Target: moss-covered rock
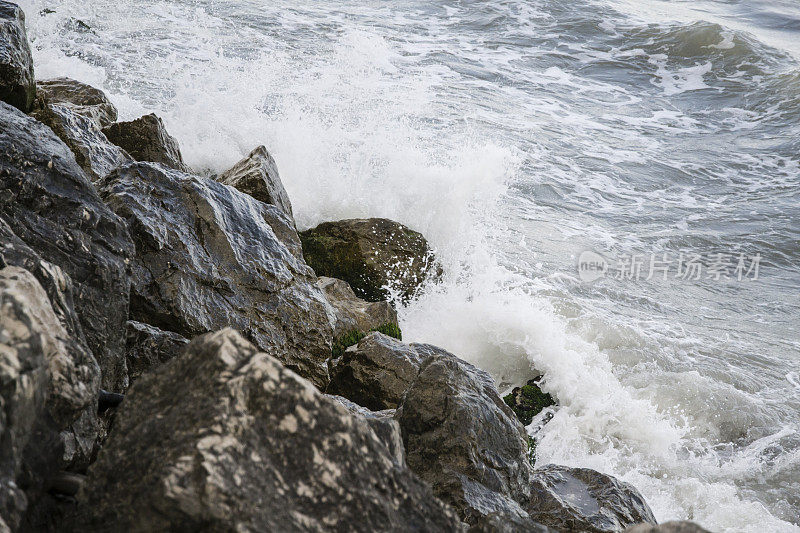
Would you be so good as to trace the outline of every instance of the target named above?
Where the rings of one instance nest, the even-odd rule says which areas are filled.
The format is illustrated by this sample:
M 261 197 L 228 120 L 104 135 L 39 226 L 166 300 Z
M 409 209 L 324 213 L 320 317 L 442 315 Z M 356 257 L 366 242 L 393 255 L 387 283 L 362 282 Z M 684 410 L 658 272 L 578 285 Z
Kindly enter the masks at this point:
M 396 323 L 387 323 L 367 331 L 353 330 L 339 337 L 334 339 L 332 346 L 332 357 L 336 358 L 342 355 L 347 348 L 357 344 L 370 333 L 375 332 L 379 332 L 398 340 L 402 340 L 402 333 L 399 327 Z
M 372 302 L 388 299 L 390 287 L 398 291 L 403 299 L 411 299 L 420 286 L 435 270 L 432 253 L 425 238 L 419 233 L 391 220 L 375 218 L 371 219 L 355 219 L 324 223 L 312 229 L 300 233 L 305 260 L 314 270 L 318 276 L 329 276 L 347 281 L 358 297 Z
M 545 408 L 556 404 L 550 394 L 543 392 L 539 386 L 539 378 L 530 379 L 523 387 L 515 387 L 510 394 L 503 397 L 504 401 L 514 412 L 523 425 L 527 426 L 532 422 L 533 418 Z

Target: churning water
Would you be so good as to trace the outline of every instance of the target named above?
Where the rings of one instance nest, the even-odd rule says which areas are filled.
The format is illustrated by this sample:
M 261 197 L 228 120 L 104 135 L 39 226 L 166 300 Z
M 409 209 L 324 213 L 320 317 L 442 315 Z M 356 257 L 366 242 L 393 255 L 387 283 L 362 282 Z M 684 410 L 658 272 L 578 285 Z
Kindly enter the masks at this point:
M 643 492 L 659 520 L 691 518 L 713 531 L 800 532 L 800 126 L 800 5 L 797 1 L 509 0 L 284 1 L 24 0 L 39 78 L 68 75 L 105 88 L 127 120 L 152 110 L 162 116 L 195 170 L 223 171 L 258 144 L 265 144 L 275 157 L 302 228 L 330 219 L 376 216 L 393 218 L 426 234 L 446 269 L 445 279 L 400 312 L 406 340 L 436 343 L 492 372 L 502 390 L 541 372 L 561 407 L 538 434 L 538 461 L 592 467 L 631 482 Z M 613 260 L 641 256 L 641 277 L 607 275 L 592 283 L 582 282 L 575 263 L 585 249 Z M 701 277 L 676 276 L 680 254 L 700 255 Z M 672 260 L 667 275 L 648 276 L 651 255 Z M 708 276 L 723 263 L 717 253 L 730 258 L 729 279 Z M 741 282 L 735 270 L 740 256 L 748 260 Z M 759 254 L 758 280 L 750 266 Z

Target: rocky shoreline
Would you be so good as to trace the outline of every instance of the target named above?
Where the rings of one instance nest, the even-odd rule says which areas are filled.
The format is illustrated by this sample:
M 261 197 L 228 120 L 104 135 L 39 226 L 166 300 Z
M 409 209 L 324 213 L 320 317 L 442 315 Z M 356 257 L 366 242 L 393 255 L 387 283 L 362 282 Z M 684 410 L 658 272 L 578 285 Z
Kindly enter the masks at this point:
M 0 402 L 0 531 L 566 531 L 699 532 L 705 530 L 687 521 L 659 524 L 636 488 L 594 470 L 535 464 L 535 452 L 524 426 L 555 402 L 531 380 L 502 399 L 488 373 L 433 345 L 404 343 L 389 294 L 410 300 L 441 272 L 423 235 L 386 219 L 331 221 L 298 234 L 290 201 L 269 151 L 261 145 L 219 177 L 198 176 L 184 163 L 178 144 L 155 114 L 119 123 L 116 108 L 101 90 L 67 78 L 36 81 L 21 9 L 0 0 Z

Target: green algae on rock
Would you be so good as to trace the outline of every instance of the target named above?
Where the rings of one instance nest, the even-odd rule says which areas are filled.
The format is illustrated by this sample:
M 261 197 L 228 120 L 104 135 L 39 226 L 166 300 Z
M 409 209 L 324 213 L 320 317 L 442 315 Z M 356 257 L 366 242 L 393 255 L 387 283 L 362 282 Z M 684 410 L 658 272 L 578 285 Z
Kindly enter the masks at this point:
M 353 330 L 335 339 L 332 345 L 332 357 L 336 358 L 342 355 L 347 348 L 357 344 L 370 333 L 375 332 L 379 332 L 398 340 L 402 340 L 402 333 L 399 327 L 396 323 L 387 323 L 367 331 L 363 331 Z
M 524 426 L 528 426 L 536 415 L 540 413 L 544 408 L 555 405 L 555 401 L 550 394 L 543 392 L 539 386 L 539 378 L 530 379 L 524 386 L 514 388 L 511 393 L 503 397 L 504 401 L 514 412 Z

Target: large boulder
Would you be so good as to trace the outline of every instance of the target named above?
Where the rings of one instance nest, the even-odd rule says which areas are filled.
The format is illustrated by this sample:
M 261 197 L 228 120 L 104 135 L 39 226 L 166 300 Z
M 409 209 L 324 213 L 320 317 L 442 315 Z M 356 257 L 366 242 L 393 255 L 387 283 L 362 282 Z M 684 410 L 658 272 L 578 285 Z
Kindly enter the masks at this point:
M 312 385 L 229 329 L 195 338 L 183 355 L 135 382 L 118 413 L 113 433 L 90 469 L 80 518 L 73 529 L 81 531 L 367 531 L 458 531 L 461 527 L 453 512 L 432 496 L 430 489 L 408 470 L 397 465 L 367 423 L 315 389 Z
M 418 375 L 408 389 L 396 416 L 401 426 L 409 467 L 430 485 L 437 496 L 454 507 L 465 522 L 472 524 L 484 516 L 494 512 L 524 519 L 527 515 L 518 505 L 527 501 L 531 471 L 527 457 L 528 441 L 524 429 L 514 414 L 500 397 L 490 376 L 485 372 L 436 347 L 416 344 L 413 349 L 424 358 Z
M 95 409 L 99 383 L 99 369 L 90 352 L 69 337 L 53 311 L 44 290 L 32 274 L 21 268 L 12 266 L 0 269 L 0 426 L 2 433 L 0 440 L 0 515 L 9 527 L 18 527 L 30 501 L 34 502 L 48 486 L 48 481 L 65 463 L 65 436 L 70 433 L 70 427 L 83 413 Z
M 188 337 L 229 326 L 236 327 L 257 345 L 324 389 L 328 381 L 327 360 L 330 356 L 332 332 L 324 296 L 316 286 L 313 271 L 303 262 L 300 244 L 292 221 L 282 211 L 211 179 L 196 177 L 152 163 L 135 163 L 116 170 L 99 183 L 102 196 L 113 210 L 127 221 L 136 245 L 136 258 L 131 264 L 132 286 L 130 307 L 131 319 Z
M 657 525 L 647 523 L 643 523 L 632 526 L 625 530 L 625 533 L 711 533 L 694 522 L 688 521 L 670 521 Z
M 355 219 L 324 223 L 300 234 L 305 259 L 318 275 L 338 278 L 348 282 L 358 297 L 371 301 L 387 300 L 395 290 L 404 299 L 412 298 L 421 285 L 436 269 L 430 248 L 422 235 L 398 223 L 387 219 L 374 218 L 370 219 Z
M 341 357 L 332 360 L 330 372 L 331 378 L 327 391 L 332 394 L 338 394 L 372 410 L 394 409 L 399 406 L 407 390 L 418 374 L 423 359 L 413 347 L 379 332 L 374 332 L 363 338 L 357 345 L 346 350 Z
M 188 167 L 184 164 L 178 143 L 167 131 L 160 117 L 152 113 L 131 121 L 115 123 L 107 127 L 103 128 L 102 132 L 110 142 L 123 149 L 137 161 L 157 162 L 173 169 L 188 172 Z
M 104 128 L 116 122 L 118 113 L 116 108 L 103 91 L 84 83 L 64 77 L 37 81 L 37 94 L 50 104 L 63 106 L 92 121 L 99 128 Z
M 126 355 L 129 380 L 131 384 L 144 373 L 159 366 L 180 354 L 189 341 L 179 334 L 167 331 L 163 331 L 155 327 L 135 321 L 129 321 L 126 326 Z
M 74 309 L 74 290 L 71 279 L 61 268 L 44 260 L 14 234 L 5 221 L 0 218 L 0 268 L 15 266 L 24 269 L 32 274 L 45 291 L 51 307 L 62 329 L 55 328 L 64 335 L 61 342 L 66 346 L 71 346 L 70 353 L 76 355 L 75 360 L 84 366 L 94 367 L 97 363 L 91 355 L 79 320 Z M 78 420 L 62 431 L 61 438 L 63 445 L 63 465 L 73 468 L 80 468 L 88 464 L 93 455 L 97 437 L 102 428 L 93 405 L 83 410 Z
M 274 205 L 283 211 L 289 218 L 293 218 L 291 203 L 280 179 L 275 161 L 263 145 L 253 150 L 248 156 L 237 163 L 230 169 L 222 174 L 217 178 L 219 182 L 233 187 L 244 193 L 249 195 L 258 200 L 268 204 Z
M 36 88 L 32 58 L 25 28 L 25 18 L 24 13 L 20 7 L 13 3 L 0 0 L 0 100 L 26 112 L 30 110 L 34 102 L 36 94 Z
M 596 533 L 621 531 L 627 527 L 642 522 L 656 524 L 655 517 L 641 494 L 631 485 L 596 471 L 584 468 L 573 468 L 557 465 L 548 465 L 536 470 L 532 478 L 530 499 L 525 508 L 533 519 L 557 530 L 582 531 Z
M 127 272 L 127 264 L 134 250 L 125 222 L 113 213 L 102 201 L 87 177 L 77 164 L 71 151 L 49 128 L 4 103 L 0 103 L 0 214 L 17 237 L 37 253 L 42 259 L 58 266 L 71 278 L 74 286 L 74 305 L 89 347 L 102 369 L 102 385 L 112 391 L 125 385 L 124 343 L 130 282 Z
M 42 98 L 38 107 L 32 114 L 36 119 L 50 127 L 53 131 L 72 151 L 77 162 L 94 182 L 119 166 L 133 161 L 130 155 L 107 139 L 95 121 L 68 105 L 49 103 Z

